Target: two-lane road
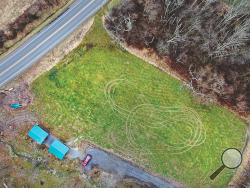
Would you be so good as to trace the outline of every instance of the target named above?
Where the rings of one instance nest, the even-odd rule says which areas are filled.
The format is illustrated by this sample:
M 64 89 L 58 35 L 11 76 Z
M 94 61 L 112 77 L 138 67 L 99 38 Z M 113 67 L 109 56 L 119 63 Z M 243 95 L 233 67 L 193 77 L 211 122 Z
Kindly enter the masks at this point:
M 4 58 L 0 62 L 0 88 L 1 88 L 24 71 L 41 58 L 51 50 L 68 36 L 76 29 L 87 20 L 110 0 L 77 0 L 60 16 L 52 22 L 46 26 L 22 45 L 10 54 Z

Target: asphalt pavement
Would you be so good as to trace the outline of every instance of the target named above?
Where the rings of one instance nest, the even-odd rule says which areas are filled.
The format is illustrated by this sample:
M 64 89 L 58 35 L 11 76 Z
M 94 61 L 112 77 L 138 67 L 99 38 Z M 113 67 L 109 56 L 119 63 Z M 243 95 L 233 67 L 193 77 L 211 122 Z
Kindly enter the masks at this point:
M 146 182 L 155 185 L 156 187 L 163 188 L 173 188 L 175 187 L 168 182 L 167 182 L 144 171 L 113 155 L 101 150 L 95 149 L 91 149 L 87 151 L 87 154 L 91 155 L 92 157 L 88 164 L 85 168 L 87 171 L 91 171 L 91 165 L 98 166 L 103 170 L 107 172 L 111 172 L 116 174 L 120 176 L 121 177 L 131 177 L 139 179 L 143 182 Z
M 89 162 L 86 167 L 84 167 L 87 171 L 91 172 L 91 166 L 97 166 L 99 167 L 104 171 L 118 175 L 121 178 L 130 177 L 135 178 L 155 186 L 159 188 L 174 188 L 175 186 L 170 183 L 148 173 L 139 168 L 134 166 L 123 160 L 109 153 L 102 150 L 96 149 L 88 149 L 87 154 L 92 156 L 92 158 Z M 81 160 L 85 159 L 86 153 L 85 155 L 77 150 L 72 148 L 69 145 L 69 149 L 70 148 L 65 157 L 70 158 L 78 158 Z M 49 148 L 54 141 L 55 139 L 52 135 L 48 135 L 48 136 L 43 143 Z
M 1 88 L 28 68 L 51 50 L 68 36 L 76 29 L 87 20 L 110 0 L 77 0 L 62 14 L 49 24 L 32 37 L 22 45 L 6 57 L 0 61 L 0 88 Z M 142 170 L 124 161 L 119 158 L 104 151 L 96 149 L 92 149 L 88 150 L 88 154 L 92 155 L 92 159 L 85 168 L 90 171 L 91 164 L 92 165 L 101 167 L 104 171 L 117 173 L 120 177 L 133 177 L 154 185 L 160 188 L 174 188 L 174 186 L 169 183 Z M 74 158 L 81 157 L 77 150 L 72 149 L 68 152 L 67 157 Z M 55 138 L 49 134 L 45 141 L 45 145 L 49 147 L 53 142 Z
M 76 0 L 74 3 L 53 21 L 46 26 L 18 48 L 0 61 L 0 88 L 1 88 L 24 71 L 30 67 L 34 63 L 45 55 L 68 36 L 81 25 L 97 12 L 100 8 L 106 4 L 110 0 Z

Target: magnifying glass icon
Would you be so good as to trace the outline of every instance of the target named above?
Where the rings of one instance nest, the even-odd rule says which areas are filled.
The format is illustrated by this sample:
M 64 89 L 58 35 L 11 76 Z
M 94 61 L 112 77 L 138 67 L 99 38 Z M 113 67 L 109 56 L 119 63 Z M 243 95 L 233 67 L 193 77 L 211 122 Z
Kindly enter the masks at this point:
M 210 177 L 211 180 L 215 179 L 216 176 L 226 167 L 230 169 L 234 169 L 238 167 L 239 167 L 242 162 L 242 155 L 240 151 L 238 149 L 234 148 L 228 148 L 223 152 L 221 157 L 222 165 L 222 166 L 217 169 Z

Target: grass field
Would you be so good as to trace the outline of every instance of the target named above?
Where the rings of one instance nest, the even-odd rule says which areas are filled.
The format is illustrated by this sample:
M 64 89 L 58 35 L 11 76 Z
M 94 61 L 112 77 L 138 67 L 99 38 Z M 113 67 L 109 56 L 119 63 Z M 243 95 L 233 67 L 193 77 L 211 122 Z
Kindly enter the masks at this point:
M 221 107 L 201 105 L 194 101 L 191 91 L 184 89 L 180 90 L 181 82 L 137 57 L 119 49 L 105 31 L 101 19 L 102 11 L 97 14 L 94 24 L 78 48 L 71 53 L 50 71 L 45 73 L 32 83 L 32 89 L 36 97 L 32 110 L 45 126 L 51 130 L 56 136 L 66 140 L 81 136 L 103 147 L 111 149 L 127 157 L 131 157 L 140 164 L 167 177 L 173 178 L 192 187 L 226 187 L 235 170 L 226 169 L 212 182 L 209 177 L 221 164 L 220 158 L 223 151 L 230 146 L 241 149 L 244 143 L 246 128 L 242 120 Z

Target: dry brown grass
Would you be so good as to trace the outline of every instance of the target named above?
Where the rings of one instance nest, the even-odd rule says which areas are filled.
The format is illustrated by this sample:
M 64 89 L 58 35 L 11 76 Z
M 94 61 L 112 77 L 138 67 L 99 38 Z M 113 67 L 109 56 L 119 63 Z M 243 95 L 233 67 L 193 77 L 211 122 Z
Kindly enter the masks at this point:
M 5 29 L 8 25 L 9 24 L 15 21 L 15 19 L 19 17 L 22 13 L 23 14 L 26 9 L 33 4 L 37 0 L 1 0 L 0 3 L 0 30 L 3 29 Z
M 16 86 L 14 85 L 19 85 L 20 82 L 25 82 L 26 80 L 29 84 L 31 83 L 38 77 L 45 72 L 50 70 L 52 68 L 60 61 L 70 52 L 79 45 L 86 34 L 92 25 L 94 20 L 94 16 L 91 17 L 91 18 L 82 25 L 69 36 L 46 55 L 25 71 L 13 80 L 4 86 L 4 88 L 10 88 Z
M 171 61 L 170 59 L 166 60 L 167 59 L 160 59 L 158 55 L 156 53 L 152 52 L 152 50 L 144 48 L 145 49 L 140 50 L 132 47 L 128 47 L 126 43 L 124 43 L 120 42 L 120 45 L 126 50 L 132 54 L 142 59 L 150 64 L 151 64 L 156 67 L 162 70 L 170 75 L 175 78 L 185 83 L 185 80 L 182 79 L 178 74 L 178 73 L 171 70 L 169 66 L 166 62 L 167 61 Z M 107 33 L 108 33 L 111 35 L 106 28 L 107 27 L 104 27 Z M 104 23 L 105 16 L 102 17 L 103 23 Z
M 0 139 L 4 141 L 13 145 L 14 149 L 19 155 L 26 156 L 30 157 L 33 161 L 33 163 L 25 159 L 19 157 L 14 154 L 10 146 L 0 142 L 0 186 L 1 188 L 4 182 L 8 187 L 23 187 L 28 185 L 28 187 L 40 187 L 39 182 L 43 180 L 45 187 L 58 187 L 60 184 L 60 187 L 69 187 L 73 185 L 76 187 L 81 187 L 88 184 L 87 180 L 76 173 L 65 175 L 69 172 L 75 170 L 81 171 L 82 169 L 80 161 L 75 159 L 67 159 L 65 158 L 61 161 L 59 160 L 47 150 L 49 149 L 43 145 L 39 145 L 32 139 L 28 135 L 29 131 L 33 126 L 33 122 L 28 122 L 20 121 L 15 125 L 14 123 L 10 125 L 14 128 L 8 135 L 3 136 L 2 135 Z M 47 171 L 50 170 L 54 170 L 58 173 L 66 176 L 62 177 Z M 36 167 L 38 160 L 39 156 L 41 159 L 40 164 Z M 46 168 L 40 171 L 37 167 L 42 167 L 42 166 Z
M 166 62 L 172 60 L 161 59 L 158 57 L 156 53 L 152 53 L 149 49 L 145 49 L 139 50 L 135 48 L 129 47 L 124 43 L 120 43 L 121 46 L 126 50 L 132 54 L 142 59 L 148 63 L 151 64 L 167 73 L 173 77 L 185 83 L 185 80 L 182 79 L 178 73 L 173 71 Z M 249 171 L 250 159 L 249 161 L 250 155 L 250 141 L 246 141 L 246 149 L 243 154 L 243 160 L 241 165 L 237 170 L 235 174 L 232 179 L 228 185 L 230 187 L 236 188 L 240 187 L 240 185 L 244 180 L 244 173 L 247 168 Z M 249 124 L 250 122 L 250 116 L 248 117 L 241 116 L 225 106 L 221 106 L 225 108 L 229 111 L 239 116 L 243 119 Z M 222 4 L 224 5 L 222 12 L 227 8 L 226 4 Z M 104 22 L 104 18 L 103 16 L 103 20 Z M 109 33 L 107 30 L 106 31 Z
M 177 72 L 171 69 L 167 62 L 172 60 L 168 59 L 160 59 L 158 55 L 154 52 L 152 52 L 152 50 L 144 48 L 145 49 L 140 50 L 132 47 L 128 47 L 126 43 L 124 43 L 120 42 L 120 45 L 126 50 L 132 54 L 142 59 L 148 63 L 151 64 L 167 73 L 173 77 L 181 81 L 185 84 L 187 83 Z M 225 106 L 218 104 L 216 104 L 224 108 L 240 117 L 246 121 L 246 123 L 250 124 L 250 116 L 246 117 L 242 115 L 240 115 L 236 112 L 226 106 Z M 197 101 L 202 100 L 199 98 L 197 98 Z M 104 21 L 104 16 L 103 18 L 103 23 Z M 110 33 L 106 30 L 109 34 L 111 34 Z M 225 6 L 226 8 L 229 6 Z M 223 6 L 223 10 L 225 9 Z M 105 26 L 104 28 L 106 29 Z
M 151 53 L 149 49 L 138 50 L 138 49 L 132 47 L 128 47 L 124 42 L 123 44 L 121 44 L 123 48 L 127 50 L 129 52 L 151 64 L 167 73 L 173 77 L 183 82 L 185 82 L 177 73 L 170 69 L 169 65 L 166 63 L 166 59 L 160 59 L 156 53 Z M 169 58 L 168 61 L 171 61 Z
M 245 152 L 243 154 L 242 164 L 239 166 L 235 174 L 229 183 L 228 187 L 239 188 L 240 188 L 243 182 L 244 184 L 247 178 L 245 172 L 250 170 L 250 166 L 249 168 L 250 162 L 250 142 L 249 139 L 245 147 Z M 248 133 L 249 135 L 249 132 Z
M 0 30 L 2 25 L 3 25 L 3 29 L 7 29 L 8 25 L 9 24 L 15 21 L 25 10 L 37 0 L 29 0 L 24 2 L 24 0 L 20 1 L 20 3 L 16 0 L 11 0 L 14 2 L 9 4 L 8 0 L 4 0 L 5 4 L 2 5 L 8 7 L 7 9 L 9 12 L 4 11 L 0 18 Z M 41 14 L 40 18 L 35 20 L 31 23 L 27 24 L 24 29 L 23 32 L 18 33 L 16 38 L 12 40 L 9 40 L 4 43 L 5 48 L 10 48 L 24 38 L 25 36 L 36 28 L 49 17 L 55 13 L 58 9 L 62 7 L 70 1 L 68 0 L 60 0 L 57 2 L 59 2 L 58 6 L 55 6 L 51 7 L 47 10 Z M 18 11 L 16 10 L 20 9 L 23 11 Z M 1 5 L 0 3 L 0 7 L 2 7 Z

